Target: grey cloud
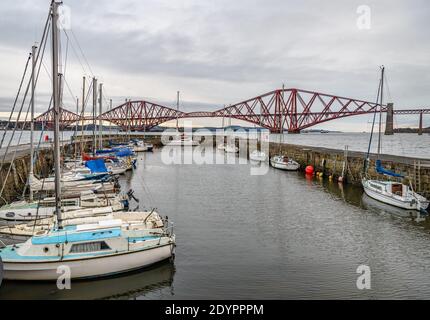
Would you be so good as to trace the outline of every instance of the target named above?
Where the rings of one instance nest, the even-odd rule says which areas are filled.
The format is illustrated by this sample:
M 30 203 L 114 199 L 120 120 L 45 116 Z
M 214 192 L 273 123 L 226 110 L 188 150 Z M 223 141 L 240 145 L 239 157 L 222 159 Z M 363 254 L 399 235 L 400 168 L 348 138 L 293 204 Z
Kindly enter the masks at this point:
M 372 30 L 360 31 L 356 28 L 357 9 L 361 1 L 244 1 L 186 1 L 182 2 L 160 1 L 65 1 L 72 9 L 73 29 L 94 70 L 101 68 L 125 75 L 140 76 L 175 77 L 179 80 L 200 82 L 207 79 L 218 83 L 216 88 L 218 104 L 236 102 L 278 87 L 284 82 L 289 86 L 359 98 L 373 101 L 378 79 L 378 66 L 384 63 L 387 67 L 391 95 L 397 105 L 412 107 L 430 105 L 430 43 L 427 38 L 430 25 L 430 10 L 426 1 L 418 0 L 407 2 L 370 0 L 367 4 L 372 8 Z M 0 44 L 4 46 L 28 48 L 41 29 L 49 1 L 38 1 L 38 7 L 27 0 L 22 6 L 5 2 L 0 5 L 7 18 L 0 21 Z M 243 86 L 243 91 L 235 93 L 237 86 Z M 225 96 L 232 97 L 233 101 L 226 101 Z M 76 61 L 72 54 L 71 61 Z

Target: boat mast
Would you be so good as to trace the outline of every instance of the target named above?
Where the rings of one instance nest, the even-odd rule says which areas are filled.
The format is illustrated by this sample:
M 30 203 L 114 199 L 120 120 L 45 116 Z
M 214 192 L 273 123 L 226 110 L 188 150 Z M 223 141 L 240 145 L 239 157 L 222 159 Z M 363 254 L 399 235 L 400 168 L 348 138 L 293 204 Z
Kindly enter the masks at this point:
M 279 104 L 280 112 L 280 122 L 281 120 L 280 127 L 281 135 L 280 139 L 279 148 L 279 154 L 281 153 L 281 149 L 284 139 L 284 126 L 283 128 L 284 122 L 284 109 L 280 102 Z M 282 97 L 282 101 L 283 101 L 285 86 L 286 85 L 282 84 L 282 94 L 281 92 Z
M 102 88 L 103 84 L 101 82 L 99 85 L 99 118 L 102 113 L 102 96 L 103 98 L 102 92 Z M 99 120 L 99 148 L 101 149 L 103 148 L 102 135 L 102 121 L 100 117 Z
M 179 135 L 179 127 L 178 123 L 179 115 L 179 99 L 180 91 L 177 91 L 177 108 L 176 123 L 176 128 Z
M 78 130 L 79 121 L 77 121 L 75 127 L 74 147 L 74 152 L 75 166 L 76 169 L 77 165 L 77 161 L 76 163 L 77 155 L 77 150 L 78 142 L 77 138 Z M 76 114 L 79 115 L 79 99 L 80 98 L 76 97 Z
M 110 141 L 112 133 L 111 134 L 112 124 L 113 123 L 109 122 L 109 141 Z M 110 99 L 109 111 L 113 110 L 112 109 L 112 99 Z
M 384 74 L 385 68 L 383 65 L 381 68 L 381 78 L 380 97 L 380 103 L 379 122 L 379 127 L 378 146 L 378 159 L 379 159 L 381 151 L 381 135 L 382 117 L 383 98 Z
M 82 95 L 82 100 L 81 119 L 81 149 L 81 153 L 84 152 L 84 140 L 83 142 L 84 136 L 84 120 L 85 102 L 85 94 L 86 78 L 87 77 L 83 76 L 83 80 Z
M 363 172 L 366 173 L 367 171 L 370 160 L 370 156 L 371 148 L 373 137 L 374 129 L 376 120 L 376 116 L 378 112 L 378 107 L 379 99 L 381 88 L 381 78 L 378 85 L 378 88 L 375 106 L 375 111 L 373 117 L 372 125 L 371 130 L 366 158 L 364 163 Z
M 93 85 L 92 83 L 93 89 L 93 156 L 95 156 L 97 147 L 96 144 L 97 143 L 96 138 L 96 133 L 95 129 L 96 123 L 96 117 L 97 99 L 97 80 L 94 76 L 93 79 Z
M 34 116 L 35 94 L 35 78 L 36 56 L 36 52 L 37 46 L 33 45 L 32 48 L 32 58 L 31 87 L 32 87 L 31 94 L 31 114 L 30 131 L 31 129 L 30 136 L 30 165 L 29 176 L 31 180 L 33 175 L 34 173 L 34 144 L 33 140 L 34 130 Z M 33 191 L 31 185 L 31 183 L 29 183 L 29 201 L 32 202 L 33 200 Z
M 60 156 L 60 145 L 59 126 L 60 118 L 59 120 L 60 112 L 59 89 L 58 76 L 59 78 L 58 69 L 58 29 L 58 9 L 59 3 L 53 0 L 52 5 L 52 13 L 51 11 L 52 20 L 52 69 L 53 102 L 54 114 L 54 158 L 55 180 L 55 211 L 58 223 L 58 228 L 61 229 L 62 227 L 61 199 L 61 195 Z

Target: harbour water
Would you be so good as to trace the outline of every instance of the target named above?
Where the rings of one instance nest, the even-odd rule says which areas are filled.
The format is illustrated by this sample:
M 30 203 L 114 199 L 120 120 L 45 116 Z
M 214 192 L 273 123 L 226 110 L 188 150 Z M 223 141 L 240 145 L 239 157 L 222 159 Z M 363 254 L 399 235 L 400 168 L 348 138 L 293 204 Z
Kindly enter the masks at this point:
M 371 133 L 304 133 L 302 134 L 285 134 L 282 142 L 286 143 L 307 146 L 323 147 L 343 150 L 346 144 L 351 151 L 356 151 L 367 152 L 370 134 Z M 426 134 L 419 136 L 416 134 L 407 134 L 403 133 L 390 136 L 382 136 L 382 153 L 392 155 L 430 159 L 430 134 Z M 18 142 L 21 144 L 26 144 L 30 142 L 30 131 L 23 131 L 21 139 L 19 141 L 19 134 L 15 135 L 11 144 L 15 146 Z M 73 131 L 62 131 L 61 136 L 62 140 L 69 140 L 76 133 Z M 277 143 L 280 139 L 280 134 L 271 134 L 270 140 Z M 39 131 L 34 134 L 36 144 L 40 140 L 41 131 Z M 2 146 L 6 146 L 9 141 L 11 133 L 9 131 Z M 116 135 L 125 133 L 114 131 L 109 132 L 105 130 L 104 135 L 114 134 Z M 377 149 L 376 136 L 371 151 L 376 153 Z M 42 134 L 47 135 L 51 138 L 53 137 L 53 131 L 47 131 Z M 160 133 L 148 132 L 147 135 L 159 135 Z M 84 135 L 91 135 L 93 131 L 85 131 Z M 135 134 L 143 134 L 140 132 Z M 0 133 L 0 137 L 4 134 Z
M 153 207 L 174 222 L 177 239 L 176 257 L 173 263 L 167 262 L 147 270 L 110 279 L 73 282 L 71 290 L 58 290 L 55 283 L 30 283 L 4 282 L 0 290 L 0 298 L 30 298 L 59 299 L 63 298 L 162 299 L 251 299 L 257 296 L 262 299 L 373 299 L 430 298 L 430 252 L 428 248 L 430 224 L 428 218 L 417 217 L 415 213 L 395 209 L 366 198 L 360 188 L 317 179 L 306 179 L 302 173 L 284 172 L 270 168 L 266 175 L 250 175 L 251 164 L 198 165 L 194 164 L 164 164 L 160 149 L 152 153 L 139 154 L 137 171 L 119 178 L 124 190 L 135 189 L 140 209 Z M 357 290 L 357 267 L 364 264 L 371 268 L 371 290 Z

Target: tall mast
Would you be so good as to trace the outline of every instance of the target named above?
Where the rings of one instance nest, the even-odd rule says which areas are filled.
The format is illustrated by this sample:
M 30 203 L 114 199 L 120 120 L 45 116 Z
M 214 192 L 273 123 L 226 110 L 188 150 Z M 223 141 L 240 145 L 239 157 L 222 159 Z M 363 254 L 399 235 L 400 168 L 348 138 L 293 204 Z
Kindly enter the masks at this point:
M 83 140 L 84 134 L 84 120 L 85 102 L 85 92 L 86 82 L 86 78 L 87 77 L 83 76 L 83 83 L 82 92 L 81 117 L 81 154 L 84 150 L 84 144 Z
M 178 120 L 179 116 L 179 99 L 180 91 L 177 91 L 177 110 L 176 125 L 177 132 L 179 132 Z
M 281 148 L 282 148 L 281 144 L 283 143 L 284 137 L 284 126 L 283 128 L 284 120 L 284 109 L 280 102 L 279 104 L 280 112 L 280 122 L 281 120 L 280 127 L 281 135 L 280 139 L 279 148 L 279 153 L 281 153 Z M 282 84 L 282 94 L 281 92 L 282 97 L 282 101 L 284 101 L 283 97 L 284 95 L 285 86 L 286 85 Z
M 383 94 L 384 78 L 384 74 L 385 68 L 383 65 L 381 68 L 381 78 L 380 97 L 380 104 L 379 123 L 379 127 L 378 146 L 378 158 L 379 158 L 381 151 L 381 134 L 382 118 L 382 114 L 383 98 Z
M 96 121 L 96 117 L 97 99 L 97 79 L 95 78 L 93 78 L 93 156 L 95 156 L 97 147 L 96 144 L 96 135 L 95 131 Z
M 373 118 L 371 130 L 366 158 L 364 163 L 363 172 L 366 173 L 367 173 L 368 166 L 370 161 L 370 156 L 371 148 L 373 137 L 375 124 L 376 120 L 376 116 L 378 112 L 377 106 L 378 108 L 379 99 L 381 88 L 381 80 L 383 79 L 380 79 L 378 86 L 378 88 L 375 106 L 375 111 L 373 115 Z
M 58 228 L 62 229 L 61 197 L 60 154 L 60 145 L 59 126 L 60 118 L 59 120 L 60 112 L 59 90 L 58 77 L 58 37 L 58 9 L 59 3 L 52 1 L 52 10 L 51 14 L 52 18 L 52 73 L 53 97 L 54 119 L 54 157 L 55 179 L 55 212 L 57 216 L 58 224 Z
M 103 98 L 102 91 L 102 83 L 100 83 L 99 86 L 99 117 L 102 113 L 102 96 Z M 103 146 L 102 137 L 102 121 L 103 120 L 99 119 L 99 147 L 101 150 Z
M 77 139 L 78 129 L 79 121 L 77 121 L 75 126 L 75 130 L 74 147 L 74 152 L 75 164 L 75 168 L 77 165 L 76 161 L 77 155 L 77 148 L 78 144 Z M 76 114 L 79 115 L 79 99 L 80 98 L 76 97 Z
M 34 144 L 33 140 L 34 124 L 34 116 L 35 94 L 35 78 L 36 56 L 36 52 L 37 46 L 33 45 L 32 48 L 32 59 L 31 88 L 31 114 L 30 131 L 31 129 L 30 136 L 30 169 L 29 176 L 32 177 L 34 173 Z M 33 191 L 31 185 L 31 183 L 29 183 L 29 193 L 30 191 L 29 199 L 31 203 L 33 200 Z
M 109 139 L 111 139 L 111 128 L 112 124 L 113 123 L 109 122 Z M 109 111 L 113 110 L 112 109 L 112 99 L 110 99 Z

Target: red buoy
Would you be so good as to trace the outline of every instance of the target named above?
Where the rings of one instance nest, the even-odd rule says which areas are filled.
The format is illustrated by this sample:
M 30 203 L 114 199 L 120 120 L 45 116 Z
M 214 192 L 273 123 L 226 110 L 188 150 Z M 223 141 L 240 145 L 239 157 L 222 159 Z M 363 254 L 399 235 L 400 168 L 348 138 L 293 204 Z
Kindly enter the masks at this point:
M 307 174 L 313 174 L 314 170 L 313 166 L 309 165 L 305 168 L 306 175 Z

